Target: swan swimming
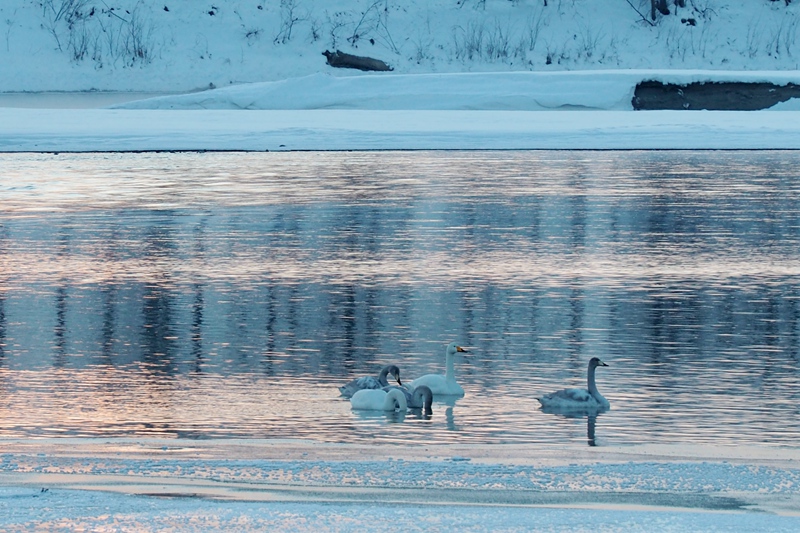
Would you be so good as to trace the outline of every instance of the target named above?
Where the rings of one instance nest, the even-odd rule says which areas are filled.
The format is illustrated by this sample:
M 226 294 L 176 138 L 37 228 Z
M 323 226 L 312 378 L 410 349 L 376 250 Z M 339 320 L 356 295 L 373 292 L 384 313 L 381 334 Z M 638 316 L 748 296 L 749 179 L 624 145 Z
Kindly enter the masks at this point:
M 455 380 L 454 361 L 455 353 L 460 352 L 468 353 L 467 351 L 453 342 L 448 345 L 446 351 L 446 371 L 445 375 L 435 374 L 430 374 L 422 376 L 412 381 L 411 386 L 412 390 L 424 385 L 430 388 L 433 394 L 446 395 L 455 395 L 464 396 L 464 390 Z
M 406 387 L 390 386 L 383 389 L 388 392 L 390 390 L 399 390 L 405 395 L 408 408 L 415 409 L 422 409 L 426 415 L 432 415 L 432 406 L 433 394 L 430 388 L 425 385 L 421 385 L 418 387 L 410 390 Z
M 557 391 L 537 398 L 543 407 L 552 410 L 606 410 L 610 408 L 610 403 L 598 391 L 595 380 L 595 369 L 599 366 L 609 366 L 598 358 L 594 357 L 589 361 L 588 368 L 588 389 L 570 388 Z
M 357 391 L 365 389 L 381 389 L 389 386 L 386 376 L 391 374 L 398 384 L 402 386 L 400 378 L 400 371 L 398 367 L 392 364 L 383 367 L 378 377 L 368 376 L 363 376 L 352 380 L 344 386 L 339 387 L 342 396 L 349 398 Z
M 388 392 L 381 389 L 363 389 L 355 392 L 350 399 L 352 410 L 400 411 L 404 413 L 408 407 L 405 394 L 396 388 L 389 388 Z

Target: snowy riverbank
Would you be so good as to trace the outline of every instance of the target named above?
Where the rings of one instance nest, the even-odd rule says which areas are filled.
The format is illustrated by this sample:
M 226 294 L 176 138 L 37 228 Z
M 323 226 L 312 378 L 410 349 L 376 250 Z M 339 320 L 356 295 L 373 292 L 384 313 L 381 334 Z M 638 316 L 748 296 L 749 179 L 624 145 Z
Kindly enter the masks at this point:
M 293 531 L 304 530 L 357 531 L 378 518 L 394 529 L 418 530 L 457 527 L 472 531 L 519 531 L 591 529 L 647 531 L 656 520 L 663 531 L 752 530 L 790 531 L 797 527 L 800 513 L 800 472 L 797 451 L 785 449 L 664 446 L 586 448 L 582 452 L 532 446 L 355 446 L 293 441 L 222 440 L 125 440 L 58 439 L 37 441 L 5 441 L 0 471 L 0 523 L 4 530 L 132 527 L 149 532 L 175 526 L 182 531 L 218 529 Z
M 14 107 L 0 108 L 0 152 L 227 150 L 408 150 L 431 149 L 800 149 L 800 120 L 793 120 L 797 107 L 796 98 L 762 111 L 740 112 L 702 111 L 631 111 L 631 100 L 636 83 L 647 78 L 672 83 L 687 83 L 705 80 L 737 80 L 785 83 L 798 80 L 795 74 L 780 73 L 638 72 L 594 72 L 370 76 L 345 78 L 317 75 L 279 82 L 257 83 L 222 89 L 119 103 L 115 109 L 51 109 Z
M 461 111 L 411 112 L 395 111 L 216 111 L 32 110 L 0 109 L 0 152 L 57 152 L 215 150 L 404 150 L 451 149 L 800 149 L 800 112 L 707 112 L 689 113 L 677 111 L 641 112 L 517 112 Z

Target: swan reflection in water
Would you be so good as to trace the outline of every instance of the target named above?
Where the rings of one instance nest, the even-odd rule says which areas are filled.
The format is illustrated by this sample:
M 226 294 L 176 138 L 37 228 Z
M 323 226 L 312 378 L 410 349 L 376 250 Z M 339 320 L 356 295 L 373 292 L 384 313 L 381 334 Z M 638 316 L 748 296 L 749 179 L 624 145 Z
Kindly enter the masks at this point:
M 382 419 L 389 423 L 403 423 L 405 420 L 408 412 L 404 410 L 392 411 L 362 410 L 352 410 L 352 413 L 357 415 L 360 418 L 364 420 L 378 420 Z
M 437 403 L 445 405 L 445 421 L 447 430 L 457 432 L 461 430 L 456 424 L 454 413 L 454 408 L 457 402 L 461 398 L 458 396 L 445 395 L 441 396 L 437 396 Z
M 351 411 L 361 419 L 368 420 L 384 419 L 390 423 L 403 423 L 407 418 L 428 421 L 432 420 L 433 416 L 431 412 L 427 412 L 422 408 L 415 408 L 411 407 L 406 411 L 379 411 L 355 410 Z
M 566 410 L 555 408 L 541 407 L 540 410 L 545 413 L 554 415 L 569 419 L 577 419 L 586 418 L 587 422 L 587 440 L 590 447 L 596 446 L 596 426 L 597 418 L 602 414 L 608 411 L 606 408 L 585 410 L 586 411 Z

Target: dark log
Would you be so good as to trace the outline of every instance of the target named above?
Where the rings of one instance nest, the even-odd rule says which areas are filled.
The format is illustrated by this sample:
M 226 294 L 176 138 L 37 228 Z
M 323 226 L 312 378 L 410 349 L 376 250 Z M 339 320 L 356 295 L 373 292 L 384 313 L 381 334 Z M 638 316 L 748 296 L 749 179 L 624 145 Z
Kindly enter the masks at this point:
M 391 71 L 394 69 L 382 61 L 369 57 L 357 56 L 345 53 L 338 50 L 332 53 L 327 50 L 323 54 L 327 60 L 327 64 L 333 67 L 340 68 L 350 68 L 365 71 Z

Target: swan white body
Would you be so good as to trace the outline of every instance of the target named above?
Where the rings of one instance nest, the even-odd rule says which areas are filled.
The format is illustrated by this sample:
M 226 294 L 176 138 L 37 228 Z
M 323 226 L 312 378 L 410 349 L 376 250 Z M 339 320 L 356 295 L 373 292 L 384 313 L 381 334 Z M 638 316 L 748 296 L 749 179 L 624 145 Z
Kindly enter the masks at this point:
M 538 399 L 543 408 L 552 410 L 575 411 L 589 411 L 606 410 L 610 408 L 610 403 L 598 391 L 595 380 L 595 369 L 599 366 L 609 366 L 595 356 L 589 361 L 587 383 L 588 389 L 573 388 L 563 389 L 543 396 Z
M 433 394 L 440 395 L 453 395 L 464 396 L 464 389 L 455 380 L 454 359 L 456 352 L 468 352 L 455 343 L 451 343 L 447 346 L 446 353 L 446 371 L 445 375 L 437 374 L 430 374 L 422 376 L 412 381 L 411 386 L 412 390 L 424 385 L 431 389 Z
M 399 390 L 394 388 L 390 388 L 387 392 L 381 389 L 365 389 L 357 391 L 350 399 L 352 409 L 357 410 L 390 411 L 395 411 L 397 410 L 405 412 L 407 409 L 407 402 L 405 394 Z
M 368 376 L 363 376 L 352 380 L 344 386 L 339 387 L 341 395 L 348 398 L 352 397 L 355 392 L 366 389 L 381 389 L 388 386 L 387 376 L 391 374 L 398 384 L 402 385 L 399 368 L 395 365 L 388 365 L 383 367 L 378 377 Z

